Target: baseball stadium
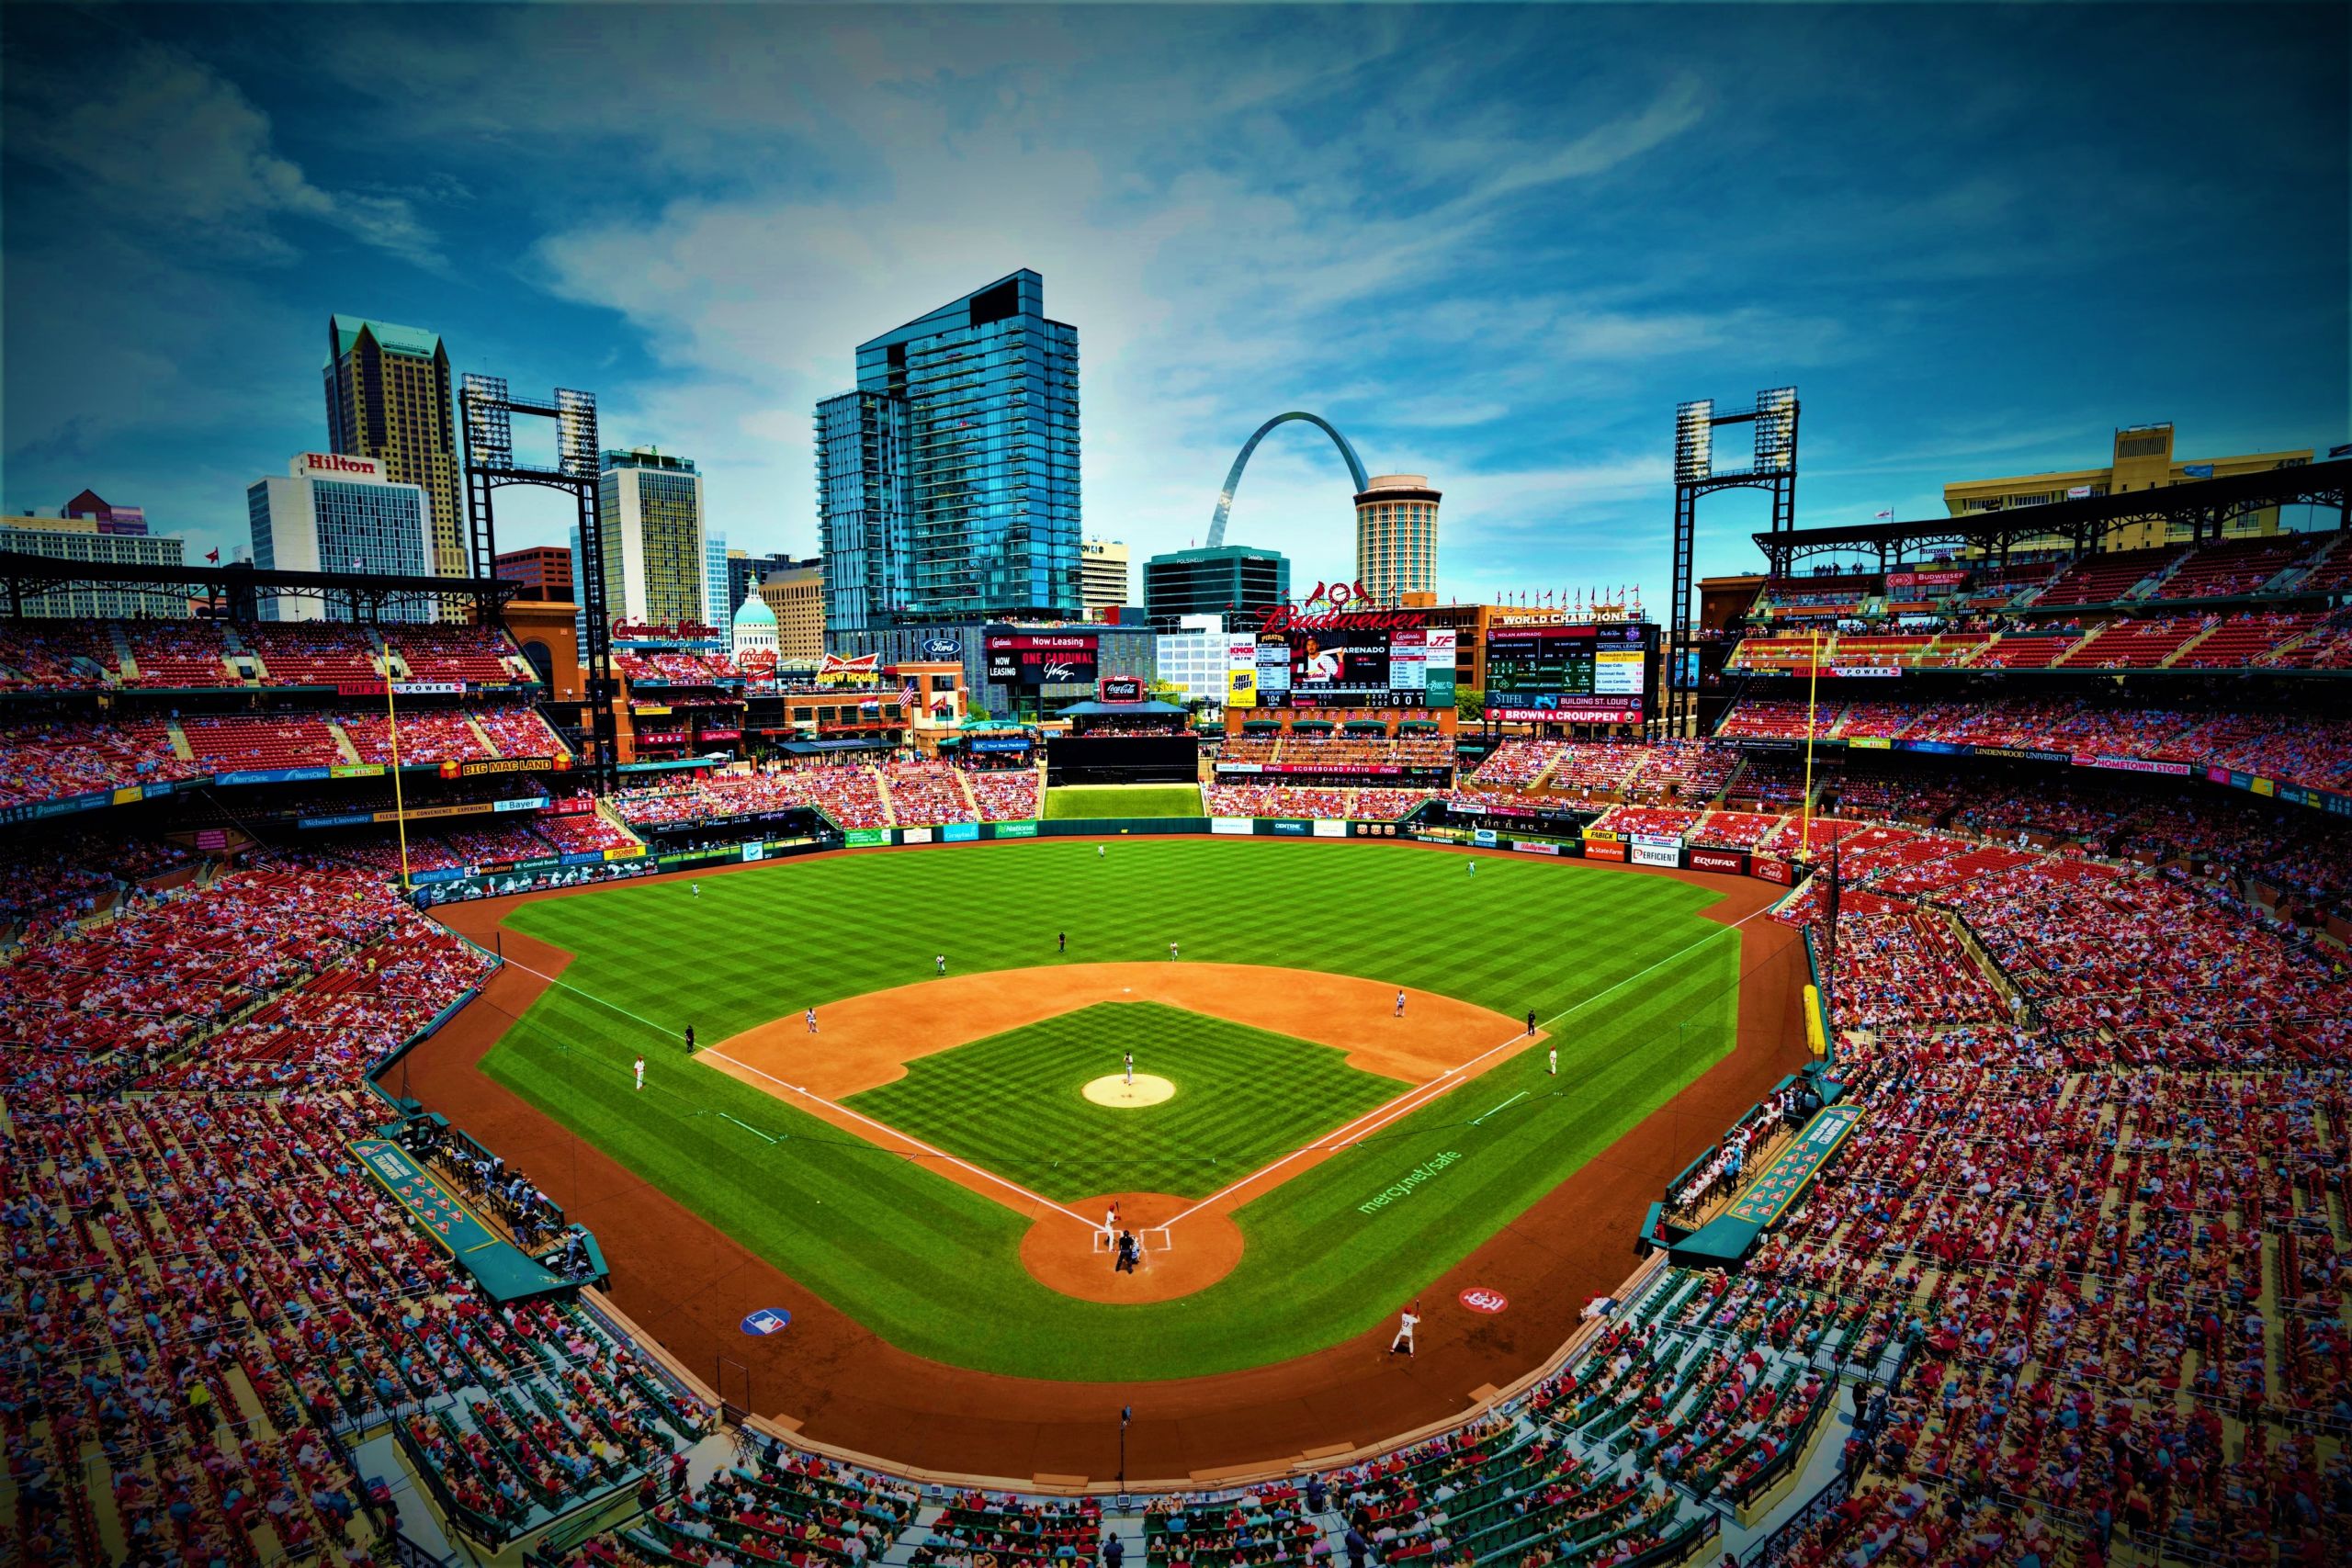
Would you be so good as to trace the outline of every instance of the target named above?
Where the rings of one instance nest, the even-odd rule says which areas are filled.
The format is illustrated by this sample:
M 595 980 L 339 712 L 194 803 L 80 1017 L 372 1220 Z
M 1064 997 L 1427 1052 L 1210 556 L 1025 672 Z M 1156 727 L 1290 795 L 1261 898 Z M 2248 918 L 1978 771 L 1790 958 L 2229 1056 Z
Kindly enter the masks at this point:
M 503 581 L 212 568 L 112 568 L 109 587 L 205 605 L 192 617 L 36 615 L 94 569 L 14 553 L 1 635 L 8 908 L 6 1527 L 17 1561 L 1037 1564 L 1128 1541 L 1148 1563 L 1315 1563 L 1349 1532 L 1453 1562 L 1833 1562 L 1891 1542 L 1919 1562 L 2313 1562 L 2342 1547 L 2347 1383 L 2346 1125 L 2352 739 L 2335 689 L 2352 657 L 2346 461 L 2042 507 L 2031 520 L 1767 531 L 1756 574 L 1696 583 L 1687 638 L 1618 603 L 1555 609 L 1382 604 L 1330 587 L 1237 642 L 1214 719 L 1098 670 L 990 693 L 1023 716 L 983 720 L 957 660 L 738 660 L 705 626 L 627 624 L 578 646 L 574 608 Z M 1988 564 L 2024 533 L 2310 507 L 2332 525 Z M 262 620 L 252 605 L 311 596 L 358 618 Z M 1069 674 L 1092 633 L 1034 636 Z

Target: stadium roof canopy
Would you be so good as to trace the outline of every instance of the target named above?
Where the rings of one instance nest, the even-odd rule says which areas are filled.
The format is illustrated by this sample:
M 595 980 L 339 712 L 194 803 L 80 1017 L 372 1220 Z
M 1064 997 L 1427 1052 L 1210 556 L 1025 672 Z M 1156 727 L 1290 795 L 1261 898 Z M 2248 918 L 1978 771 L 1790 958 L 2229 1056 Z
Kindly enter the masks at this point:
M 0 551 L 0 614 L 19 617 L 46 595 L 78 589 L 130 587 L 169 590 L 217 604 L 228 620 L 252 622 L 259 596 L 329 599 L 358 607 L 362 620 L 390 606 L 451 598 L 471 599 L 488 620 L 524 586 L 514 580 L 393 575 L 364 572 L 264 570 L 242 563 L 225 566 L 121 564 L 73 560 L 15 551 Z
M 1182 706 L 1157 701 L 1120 704 L 1107 704 L 1088 699 L 1059 709 L 1058 716 L 1181 716 L 1189 711 Z
M 2069 537 L 2078 553 L 2096 549 L 2110 532 L 2148 521 L 2187 522 L 2196 542 L 2220 536 L 2228 520 L 2245 513 L 2294 503 L 2334 507 L 2343 526 L 2352 527 L 2352 458 L 2288 467 L 2015 509 L 1977 512 L 1930 519 L 1755 533 L 1752 536 L 1776 575 L 1787 575 L 1793 562 L 1814 556 L 1876 554 L 1882 565 L 1941 550 L 1973 549 L 1999 558 L 2018 541 Z

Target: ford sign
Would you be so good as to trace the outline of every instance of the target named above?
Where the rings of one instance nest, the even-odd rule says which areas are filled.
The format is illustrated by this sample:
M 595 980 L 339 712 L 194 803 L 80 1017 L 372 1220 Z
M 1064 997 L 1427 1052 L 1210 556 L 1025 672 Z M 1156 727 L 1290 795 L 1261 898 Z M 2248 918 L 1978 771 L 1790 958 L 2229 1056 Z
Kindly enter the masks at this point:
M 922 656 L 927 660 L 960 660 L 962 653 L 962 645 L 959 637 L 934 636 L 924 639 L 922 645 Z

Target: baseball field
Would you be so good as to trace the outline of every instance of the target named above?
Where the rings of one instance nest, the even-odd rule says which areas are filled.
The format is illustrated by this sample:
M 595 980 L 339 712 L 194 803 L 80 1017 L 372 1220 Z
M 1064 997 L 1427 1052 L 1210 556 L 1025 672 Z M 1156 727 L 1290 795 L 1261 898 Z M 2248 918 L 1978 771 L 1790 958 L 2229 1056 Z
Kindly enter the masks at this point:
M 1691 882 L 1548 862 L 1261 839 L 1037 842 L 833 856 L 622 886 L 514 907 L 505 925 L 573 956 L 483 1059 L 481 1070 L 894 1346 L 950 1365 L 1034 1379 L 1173 1379 L 1283 1362 L 1365 1332 L 1613 1144 L 1731 1050 L 1738 1011 L 1740 932 L 1700 914 L 1721 895 Z M 1121 1196 L 1149 1232 L 1151 1289 L 1112 1275 L 1094 1232 L 1104 1195 Z M 1100 1103 L 1086 1088 L 1122 1076 L 1128 1053 L 1170 1092 L 1151 1104 Z

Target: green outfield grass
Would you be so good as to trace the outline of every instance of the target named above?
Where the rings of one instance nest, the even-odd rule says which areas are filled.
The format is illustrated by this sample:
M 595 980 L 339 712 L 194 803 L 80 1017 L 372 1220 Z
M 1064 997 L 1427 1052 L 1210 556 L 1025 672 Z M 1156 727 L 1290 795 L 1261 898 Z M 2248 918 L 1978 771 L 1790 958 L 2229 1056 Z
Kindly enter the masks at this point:
M 578 956 L 486 1058 L 487 1071 L 902 1348 L 961 1366 L 1046 1378 L 1156 1380 L 1286 1360 L 1368 1328 L 1613 1142 L 1729 1049 L 1736 1021 L 1738 934 L 1697 914 L 1719 896 L 1686 882 L 1549 861 L 1464 857 L 1399 845 L 1188 838 L 1125 842 L 1099 859 L 1092 842 L 1052 840 L 788 861 L 702 880 L 698 899 L 680 877 L 524 906 L 510 923 Z M 706 1044 L 810 1004 L 928 979 L 942 950 L 958 973 L 1093 961 L 1163 959 L 1172 939 L 1193 959 L 1326 969 L 1457 997 L 1517 1019 L 1532 1008 L 1557 1036 L 1561 1073 L 1547 1077 L 1541 1049 L 1513 1058 L 1238 1210 L 1247 1252 L 1233 1272 L 1210 1291 L 1151 1306 L 1080 1303 L 1045 1288 L 1018 1261 L 1026 1218 L 914 1161 L 884 1154 L 760 1089 L 684 1056 L 678 1032 L 691 1021 Z M 1442 1168 L 1385 1204 L 1384 1190 L 1443 1156 Z M 630 1090 L 630 1059 L 649 1055 L 646 1092 Z
M 1199 817 L 1204 815 L 1201 792 L 1197 785 L 1064 785 L 1046 791 L 1046 816 L 1048 819 L 1085 819 L 1127 818 Z
M 1341 1051 L 1155 1003 L 1102 1003 L 914 1061 L 903 1078 L 849 1099 L 851 1107 L 1059 1201 L 1110 1192 L 1155 1192 L 1201 1198 L 1403 1092 L 1408 1084 L 1349 1066 Z M 1119 1070 L 1126 1051 L 1134 1051 L 1137 1071 L 1168 1078 L 1177 1095 L 1157 1105 L 1123 1110 L 1090 1102 L 1080 1091 L 1087 1083 Z

